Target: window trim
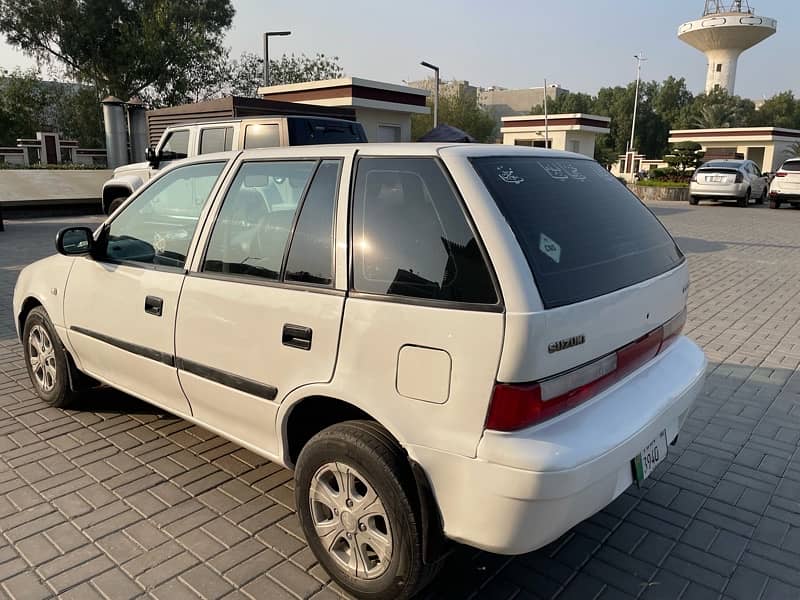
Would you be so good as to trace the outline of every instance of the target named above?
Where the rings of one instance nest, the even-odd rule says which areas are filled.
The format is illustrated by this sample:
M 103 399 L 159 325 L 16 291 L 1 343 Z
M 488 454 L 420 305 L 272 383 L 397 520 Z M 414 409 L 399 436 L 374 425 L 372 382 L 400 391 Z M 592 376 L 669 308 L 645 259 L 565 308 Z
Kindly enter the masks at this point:
M 104 256 L 97 258 L 92 258 L 96 263 L 111 264 L 151 270 L 184 274 L 189 273 L 189 265 L 193 261 L 199 239 L 205 226 L 210 211 L 214 205 L 221 186 L 226 180 L 235 159 L 223 160 L 216 158 L 208 158 L 203 160 L 197 160 L 187 164 L 182 164 L 166 169 L 137 189 L 126 201 L 130 204 L 159 180 L 171 173 L 189 167 L 201 164 L 211 164 L 216 163 L 224 165 L 208 196 L 198 217 L 198 221 L 188 247 L 183 267 L 174 267 L 113 258 Z M 125 212 L 123 211 L 111 218 L 107 219 L 95 232 L 94 239 L 98 241 L 107 234 L 113 221 Z
M 208 215 L 206 221 L 212 220 L 197 262 L 196 270 L 188 271 L 188 275 L 233 282 L 261 285 L 272 284 L 268 287 L 278 287 L 297 288 L 303 291 L 341 291 L 336 288 L 336 237 L 337 209 L 339 202 L 339 190 L 346 157 L 338 156 L 310 156 L 259 158 L 252 158 L 239 161 L 238 166 L 225 178 L 231 180 L 220 195 L 213 214 Z M 246 165 L 256 163 L 275 163 L 278 162 L 315 162 L 314 167 L 298 202 L 298 207 L 295 213 L 284 250 L 281 265 L 280 278 L 276 280 L 249 275 L 208 272 L 204 268 L 214 230 L 228 194 L 237 176 Z M 324 160 L 335 160 L 340 162 L 340 174 L 334 204 L 334 211 L 331 231 L 332 253 L 332 282 L 328 285 L 285 281 L 285 268 L 299 215 L 304 205 L 307 194 L 321 164 Z
M 500 313 L 505 312 L 505 305 L 496 273 L 480 234 L 459 190 L 451 174 L 440 157 L 436 155 L 367 155 L 357 154 L 353 162 L 348 209 L 348 253 L 347 257 L 348 271 L 348 293 L 350 297 L 391 303 L 458 310 Z M 354 282 L 354 243 L 355 187 L 361 159 L 392 159 L 396 160 L 417 159 L 430 159 L 438 166 L 451 190 L 471 232 L 474 236 L 494 289 L 497 300 L 492 304 L 488 304 L 421 298 L 410 296 L 382 294 L 355 290 Z

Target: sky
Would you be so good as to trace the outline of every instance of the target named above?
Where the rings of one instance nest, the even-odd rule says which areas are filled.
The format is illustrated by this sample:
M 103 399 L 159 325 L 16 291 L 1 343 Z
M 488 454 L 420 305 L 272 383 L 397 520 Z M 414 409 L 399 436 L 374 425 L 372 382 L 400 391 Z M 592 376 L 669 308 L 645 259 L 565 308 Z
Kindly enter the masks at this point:
M 641 52 L 649 59 L 643 65 L 643 79 L 660 81 L 671 75 L 686 78 L 690 91 L 703 92 L 706 66 L 704 55 L 676 39 L 678 25 L 702 16 L 704 0 L 404 0 L 400 2 L 374 0 L 232 0 L 237 13 L 227 39 L 235 56 L 245 51 L 262 53 L 261 32 L 268 30 L 292 30 L 292 36 L 270 39 L 270 54 L 274 57 L 286 52 L 337 56 L 347 75 L 397 83 L 424 78 L 431 72 L 419 65 L 420 59 L 439 65 L 443 79 L 465 79 L 478 86 L 498 85 L 511 88 L 541 86 L 544 79 L 573 91 L 595 93 L 601 87 L 626 84 L 635 78 L 635 54 Z M 778 33 L 740 57 L 735 93 L 756 100 L 789 89 L 800 97 L 800 78 L 793 62 L 783 58 L 800 56 L 800 2 L 796 0 L 753 0 L 757 14 L 778 19 Z M 0 68 L 33 66 L 34 62 L 1 41 L 0 46 Z

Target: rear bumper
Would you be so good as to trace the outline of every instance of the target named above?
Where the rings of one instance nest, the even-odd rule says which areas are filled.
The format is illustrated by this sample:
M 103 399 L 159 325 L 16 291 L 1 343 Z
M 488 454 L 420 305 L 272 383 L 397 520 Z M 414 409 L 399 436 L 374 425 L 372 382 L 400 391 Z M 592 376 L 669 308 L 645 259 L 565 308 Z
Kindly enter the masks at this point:
M 685 336 L 655 360 L 585 405 L 541 425 L 515 433 L 485 432 L 475 459 L 421 447 L 410 447 L 409 451 L 428 473 L 442 516 L 445 533 L 451 539 L 492 552 L 504 554 L 521 554 L 537 549 L 556 539 L 575 525 L 605 507 L 633 483 L 632 459 L 664 429 L 670 442 L 675 438 L 703 384 L 706 360 L 701 350 Z
M 690 195 L 697 198 L 730 199 L 736 199 L 744 197 L 747 193 L 748 183 L 726 184 L 715 185 L 711 184 L 699 184 L 694 182 L 690 184 Z
M 779 189 L 771 189 L 769 195 L 770 198 L 780 200 L 780 201 L 793 203 L 796 202 L 800 202 L 800 190 L 787 191 Z

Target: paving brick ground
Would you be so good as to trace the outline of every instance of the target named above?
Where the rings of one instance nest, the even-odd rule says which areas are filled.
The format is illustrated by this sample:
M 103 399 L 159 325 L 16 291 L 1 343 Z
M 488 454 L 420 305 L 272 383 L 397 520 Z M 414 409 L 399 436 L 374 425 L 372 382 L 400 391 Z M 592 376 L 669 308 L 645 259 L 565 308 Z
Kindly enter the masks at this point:
M 711 362 L 706 387 L 669 457 L 642 489 L 631 488 L 608 508 L 540 551 L 514 559 L 461 549 L 452 556 L 427 599 L 642 598 L 792 599 L 800 597 L 800 364 L 800 210 L 656 204 L 651 205 L 688 254 L 692 275 L 688 334 L 704 347 Z M 51 252 L 54 231 L 73 219 L 6 221 L 7 231 L 0 234 L 0 598 L 130 598 L 335 598 L 338 594 L 314 560 L 301 535 L 293 506 L 290 473 L 197 427 L 113 391 L 101 391 L 88 398 L 78 410 L 63 411 L 46 407 L 31 394 L 19 344 L 14 337 L 10 307 L 13 283 L 21 266 Z

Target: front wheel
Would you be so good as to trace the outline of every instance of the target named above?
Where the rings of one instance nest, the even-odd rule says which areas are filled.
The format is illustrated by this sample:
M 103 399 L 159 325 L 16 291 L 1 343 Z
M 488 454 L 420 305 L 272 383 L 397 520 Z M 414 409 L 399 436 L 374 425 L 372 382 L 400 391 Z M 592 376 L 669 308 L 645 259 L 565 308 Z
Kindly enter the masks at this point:
M 75 398 L 75 394 L 70 387 L 68 369 L 67 355 L 45 310 L 41 307 L 36 307 L 31 310 L 26 319 L 23 331 L 24 353 L 27 370 L 36 393 L 44 401 L 54 407 L 67 407 Z
M 417 504 L 413 475 L 401 449 L 379 425 L 367 421 L 349 421 L 332 426 L 315 435 L 304 447 L 298 459 L 295 475 L 295 499 L 300 522 L 311 549 L 324 568 L 339 585 L 355 597 L 382 600 L 410 598 L 426 584 L 435 571 L 435 566 L 423 565 L 421 521 L 415 508 Z
M 109 204 L 108 211 L 108 215 L 113 214 L 124 202 L 128 198 L 124 197 L 113 198 Z

